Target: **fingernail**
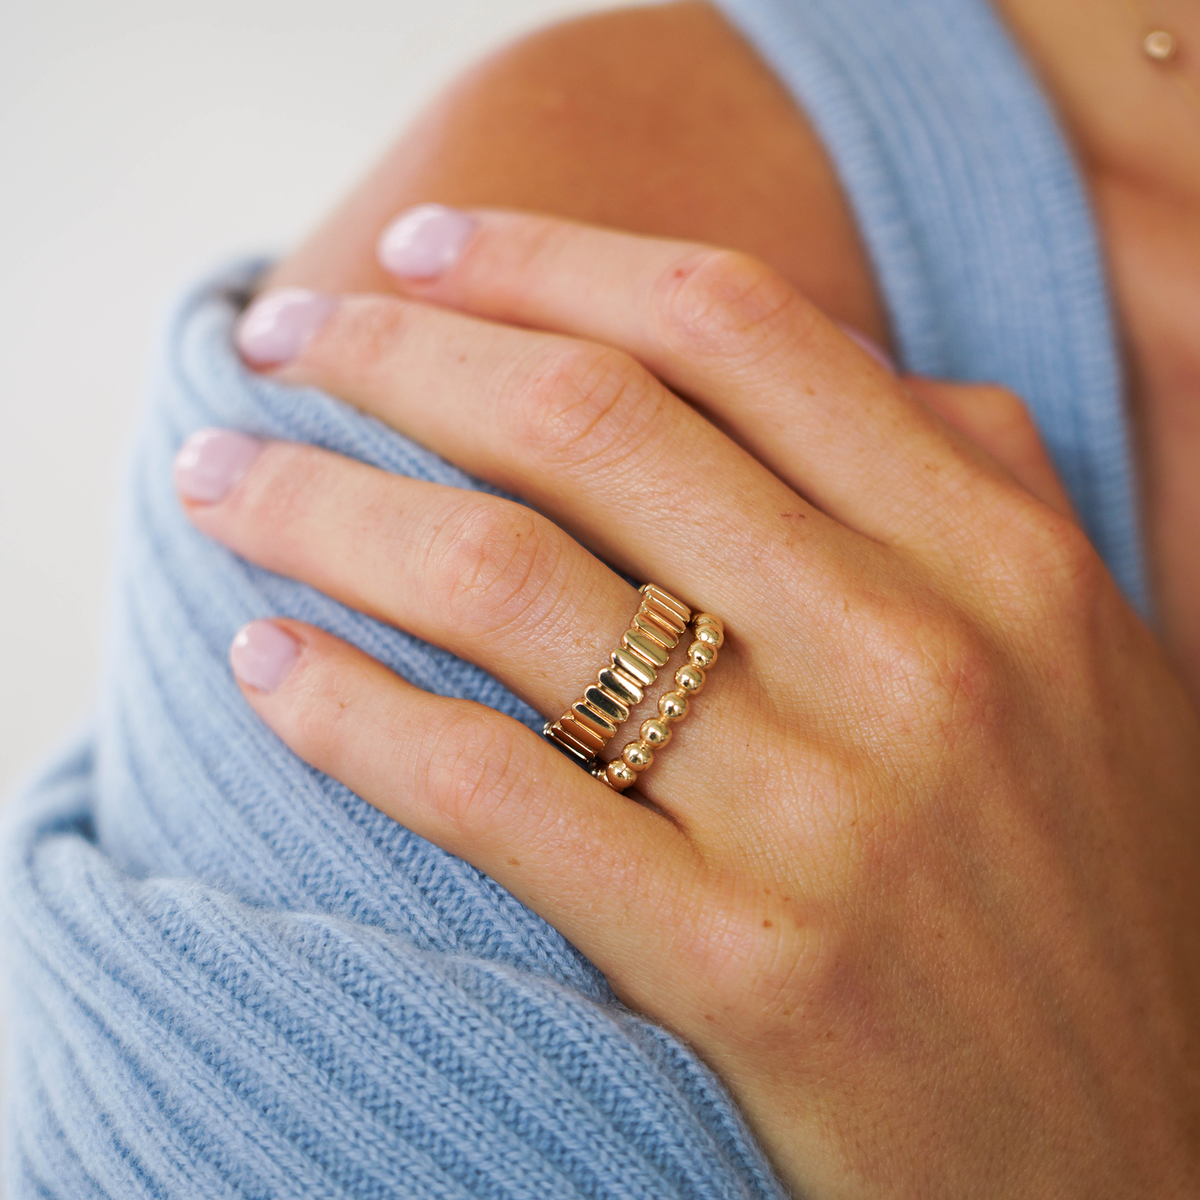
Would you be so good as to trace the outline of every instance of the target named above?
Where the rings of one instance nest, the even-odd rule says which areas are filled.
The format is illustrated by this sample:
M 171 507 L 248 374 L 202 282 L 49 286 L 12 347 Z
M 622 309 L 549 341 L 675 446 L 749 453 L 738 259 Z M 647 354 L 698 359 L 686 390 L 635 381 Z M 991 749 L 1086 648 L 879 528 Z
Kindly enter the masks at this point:
M 237 432 L 219 429 L 206 429 L 191 435 L 177 454 L 174 465 L 174 479 L 177 489 L 186 500 L 210 504 L 221 501 L 247 472 L 264 447 L 259 439 Z
M 231 645 L 230 661 L 235 677 L 243 684 L 265 693 L 274 692 L 289 675 L 299 657 L 300 647 L 296 639 L 270 620 L 257 620 L 245 626 L 236 636 Z
M 877 343 L 853 327 L 839 322 L 839 326 L 844 333 L 878 363 L 887 370 L 893 373 L 898 373 L 897 365 L 890 355 Z
M 413 208 L 398 216 L 384 229 L 377 244 L 378 259 L 385 269 L 404 279 L 432 279 L 444 273 L 457 261 L 477 226 L 476 220 L 465 212 L 437 204 L 425 204 Z
M 235 329 L 234 340 L 243 357 L 253 366 L 264 367 L 282 365 L 293 360 L 332 314 L 337 305 L 336 297 L 307 289 L 288 287 L 271 290 L 260 295 L 242 315 Z

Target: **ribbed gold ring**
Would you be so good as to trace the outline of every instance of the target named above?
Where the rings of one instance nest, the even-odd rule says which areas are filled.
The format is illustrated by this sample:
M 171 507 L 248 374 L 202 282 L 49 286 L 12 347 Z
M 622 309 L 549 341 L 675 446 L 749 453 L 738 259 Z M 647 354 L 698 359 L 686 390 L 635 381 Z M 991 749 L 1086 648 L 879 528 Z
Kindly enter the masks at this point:
M 675 688 L 664 693 L 658 700 L 659 716 L 647 719 L 641 725 L 638 739 L 627 744 L 620 757 L 607 763 L 598 761 L 591 765 L 591 773 L 619 792 L 634 783 L 640 774 L 653 764 L 656 752 L 672 740 L 672 726 L 685 718 L 691 709 L 691 700 L 704 688 L 707 673 L 717 661 L 718 653 L 724 642 L 724 626 L 719 617 L 701 612 L 692 622 L 694 638 L 688 650 L 688 662 L 675 672 Z
M 641 602 L 618 648 L 610 656 L 609 664 L 599 671 L 595 682 L 554 722 L 546 721 L 542 734 L 590 770 L 607 744 L 656 680 L 658 670 L 665 665 L 691 619 L 690 608 L 654 584 L 645 584 L 640 588 Z

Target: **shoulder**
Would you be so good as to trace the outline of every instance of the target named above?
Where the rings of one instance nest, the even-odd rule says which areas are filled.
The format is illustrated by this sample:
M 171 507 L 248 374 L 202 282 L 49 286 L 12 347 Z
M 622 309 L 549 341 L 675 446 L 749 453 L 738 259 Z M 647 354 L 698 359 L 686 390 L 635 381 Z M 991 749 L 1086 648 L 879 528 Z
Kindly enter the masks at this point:
M 884 334 L 881 306 L 855 226 L 825 149 L 789 95 L 753 50 L 711 5 L 695 0 L 587 15 L 537 32 L 496 53 L 468 72 L 429 108 L 324 227 L 280 270 L 280 281 L 329 286 L 332 273 L 340 286 L 386 286 L 373 268 L 374 235 L 398 208 L 420 201 L 526 208 L 656 235 L 689 238 L 744 250 L 770 262 L 822 307 L 878 338 Z

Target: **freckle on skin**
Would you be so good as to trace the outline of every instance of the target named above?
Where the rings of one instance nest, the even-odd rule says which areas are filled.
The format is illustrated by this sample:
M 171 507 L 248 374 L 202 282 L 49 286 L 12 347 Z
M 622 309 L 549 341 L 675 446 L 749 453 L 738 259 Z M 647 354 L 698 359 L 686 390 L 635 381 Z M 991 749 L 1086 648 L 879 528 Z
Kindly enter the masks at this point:
M 515 866 L 520 866 L 520 861 L 516 858 L 508 858 L 508 865 Z
M 763 928 L 771 928 L 773 925 L 773 921 L 767 919 L 762 922 Z

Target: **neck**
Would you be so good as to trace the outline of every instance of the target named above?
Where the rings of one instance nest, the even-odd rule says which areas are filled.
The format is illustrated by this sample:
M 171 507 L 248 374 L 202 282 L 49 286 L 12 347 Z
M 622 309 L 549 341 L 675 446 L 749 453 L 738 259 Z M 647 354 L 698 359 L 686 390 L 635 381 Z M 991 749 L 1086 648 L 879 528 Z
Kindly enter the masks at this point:
M 1142 484 L 1143 518 L 1162 641 L 1200 708 L 1200 471 L 1200 228 L 1200 4 L 1195 0 L 993 0 L 1055 103 L 1089 186 L 1105 251 L 1125 355 Z M 1143 38 L 1157 27 L 1176 36 L 1179 50 L 1170 62 L 1158 63 L 1144 55 Z
M 993 0 L 1052 95 L 1088 174 L 1122 177 L 1128 184 L 1200 203 L 1200 5 L 1194 0 Z M 1169 30 L 1178 40 L 1179 51 L 1169 63 L 1158 63 L 1147 57 L 1142 48 L 1143 37 L 1153 29 Z

